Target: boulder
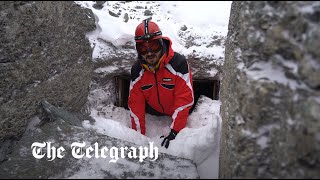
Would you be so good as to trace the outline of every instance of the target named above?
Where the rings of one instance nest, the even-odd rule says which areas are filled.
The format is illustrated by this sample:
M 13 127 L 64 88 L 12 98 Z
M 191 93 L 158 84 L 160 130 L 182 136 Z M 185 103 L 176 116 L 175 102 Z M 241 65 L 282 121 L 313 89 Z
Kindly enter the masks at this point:
M 92 56 L 92 50 L 89 41 L 86 37 L 86 33 L 94 30 L 96 28 L 92 11 L 82 8 L 74 2 L 17 1 L 11 2 L 0 2 L 0 22 L 1 26 L 0 33 L 0 126 L 0 162 L 7 159 L 6 154 L 10 152 L 11 142 L 19 139 L 24 132 L 30 119 L 38 113 L 41 99 L 46 98 L 55 105 L 77 112 L 85 112 L 88 93 L 93 71 Z
M 234 1 L 231 8 L 225 54 L 225 61 L 223 69 L 221 96 L 221 113 L 223 125 L 221 141 L 219 174 L 220 178 L 320 178 L 320 109 L 320 78 L 320 61 L 319 50 L 315 50 L 320 45 L 319 34 L 320 25 L 319 18 L 320 2 L 269 2 L 265 1 L 255 2 L 238 2 Z

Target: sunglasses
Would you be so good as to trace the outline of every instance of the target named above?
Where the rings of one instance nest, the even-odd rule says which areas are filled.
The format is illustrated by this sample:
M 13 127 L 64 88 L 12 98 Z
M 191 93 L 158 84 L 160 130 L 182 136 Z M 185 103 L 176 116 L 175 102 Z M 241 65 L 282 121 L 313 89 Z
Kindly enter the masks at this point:
M 136 47 L 139 54 L 144 55 L 148 53 L 149 52 L 156 53 L 160 51 L 161 49 L 161 45 L 159 41 L 160 40 L 153 40 L 151 41 L 146 41 L 141 43 L 137 43 Z

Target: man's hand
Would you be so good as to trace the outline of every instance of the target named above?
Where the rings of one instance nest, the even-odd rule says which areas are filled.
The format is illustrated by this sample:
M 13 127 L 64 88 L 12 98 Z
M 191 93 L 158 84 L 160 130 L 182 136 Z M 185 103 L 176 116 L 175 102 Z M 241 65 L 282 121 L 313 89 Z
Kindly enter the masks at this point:
M 175 138 L 177 134 L 177 132 L 175 132 L 172 128 L 170 133 L 166 138 L 163 134 L 160 138 L 164 138 L 163 143 L 162 141 L 161 145 L 162 147 L 165 143 L 165 148 L 168 148 L 169 146 L 170 141 L 174 139 L 175 139 Z

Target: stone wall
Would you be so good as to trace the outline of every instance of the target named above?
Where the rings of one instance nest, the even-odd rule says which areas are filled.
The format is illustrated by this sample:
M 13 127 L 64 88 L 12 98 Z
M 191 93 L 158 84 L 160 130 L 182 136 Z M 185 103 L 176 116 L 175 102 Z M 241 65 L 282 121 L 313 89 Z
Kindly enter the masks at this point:
M 221 95 L 221 114 L 223 122 L 220 155 L 219 178 L 320 178 L 320 50 L 320 2 L 259 2 L 233 2 L 230 16 L 226 46 Z
M 94 30 L 96 28 L 92 11 L 87 10 L 82 8 L 73 2 L 46 2 L 20 1 L 8 2 L 1 1 L 0 6 L 0 104 L 0 162 L 4 160 L 6 155 L 10 150 L 12 141 L 19 139 L 31 118 L 39 112 L 40 100 L 44 98 L 53 104 L 67 109 L 74 112 L 79 112 L 85 110 L 84 106 L 87 101 L 88 93 L 93 70 L 92 57 L 92 49 L 88 40 L 85 36 L 86 33 Z

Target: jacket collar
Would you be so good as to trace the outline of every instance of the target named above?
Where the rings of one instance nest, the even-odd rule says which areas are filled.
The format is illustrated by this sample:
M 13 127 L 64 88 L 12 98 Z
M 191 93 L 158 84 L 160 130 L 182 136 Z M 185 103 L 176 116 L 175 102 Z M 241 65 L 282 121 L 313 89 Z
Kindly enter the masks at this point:
M 172 48 L 172 41 L 167 37 L 162 37 L 164 44 L 162 55 L 159 61 L 155 67 L 154 69 L 150 69 L 146 62 L 145 62 L 140 54 L 138 54 L 138 58 L 142 67 L 147 70 L 151 72 L 154 72 L 154 70 L 158 70 L 159 69 L 164 68 L 165 65 L 169 63 L 169 62 L 172 58 L 174 54 L 174 52 Z

